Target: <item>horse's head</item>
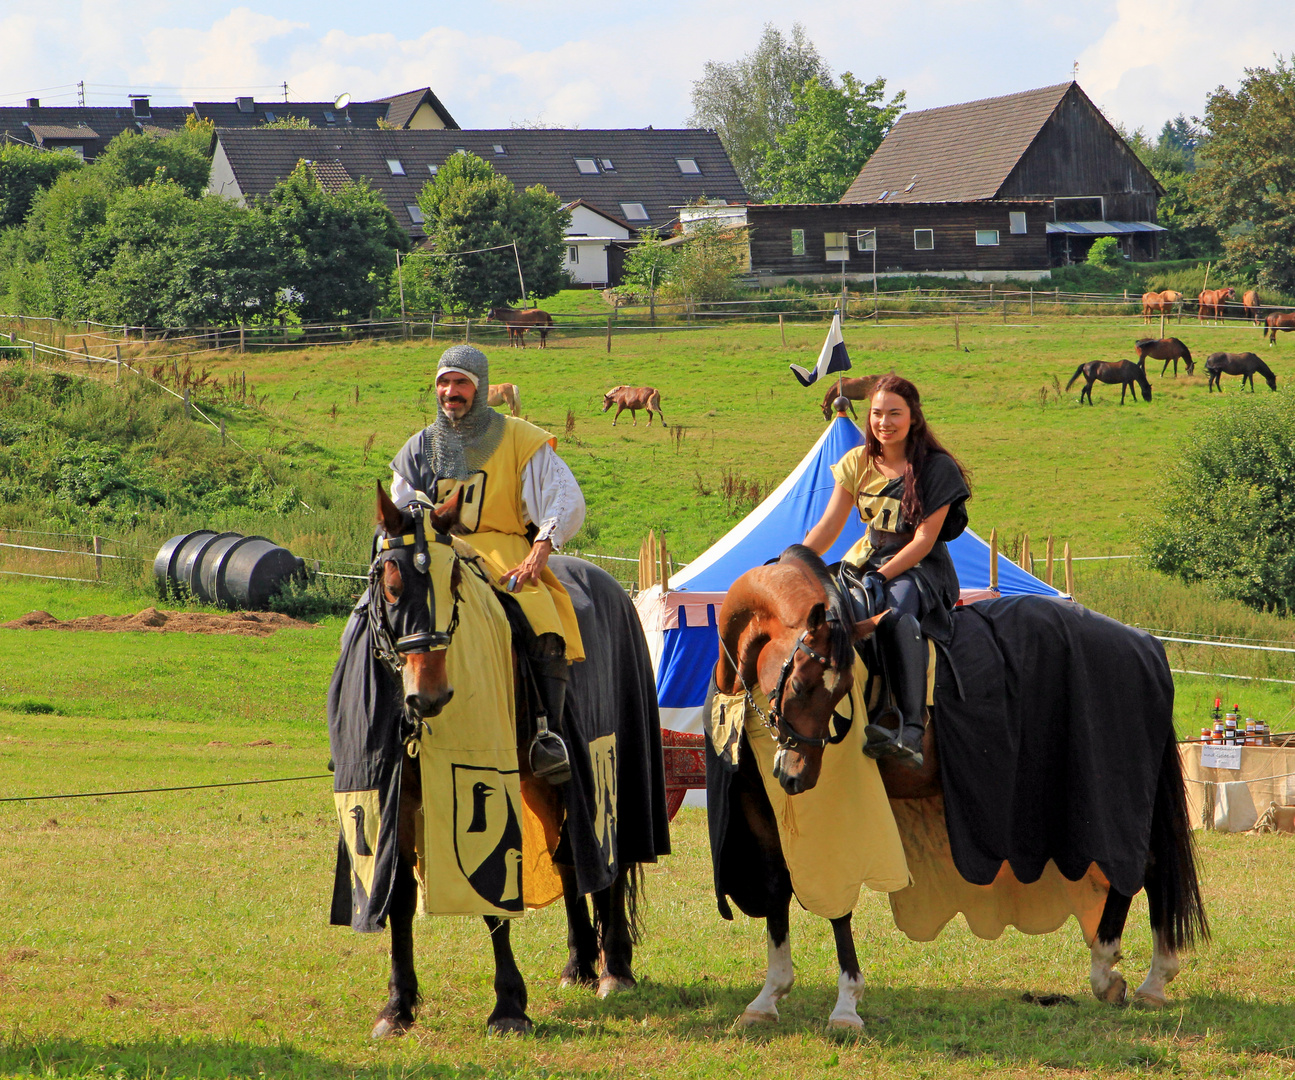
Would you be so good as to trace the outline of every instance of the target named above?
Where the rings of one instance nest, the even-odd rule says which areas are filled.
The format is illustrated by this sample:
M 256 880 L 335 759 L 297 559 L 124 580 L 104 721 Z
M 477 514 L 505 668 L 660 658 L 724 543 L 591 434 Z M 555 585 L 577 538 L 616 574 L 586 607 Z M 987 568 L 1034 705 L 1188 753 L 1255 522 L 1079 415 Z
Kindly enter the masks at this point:
M 716 672 L 717 686 L 726 694 L 758 689 L 769 702 L 764 718 L 779 746 L 774 759 L 774 775 L 789 795 L 811 790 L 818 783 L 825 748 L 844 739 L 852 723 L 866 723 L 866 717 L 855 717 L 849 699 L 854 683 L 854 642 L 872 634 L 883 615 L 856 624 L 850 619 L 821 559 L 798 544 L 784 553 L 779 563 L 748 572 L 730 588 L 720 614 L 721 651 Z
M 453 632 L 462 569 L 447 534 L 458 518 L 459 497 L 443 507 L 401 510 L 391 501 L 379 481 L 377 491 L 378 548 L 369 575 L 371 633 L 376 638 L 375 647 L 403 683 L 406 713 L 416 720 L 436 716 L 454 696 L 446 671 L 446 650 Z
M 602 413 L 608 411 L 616 401 L 616 395 L 625 387 L 619 386 L 606 392 L 603 397 Z

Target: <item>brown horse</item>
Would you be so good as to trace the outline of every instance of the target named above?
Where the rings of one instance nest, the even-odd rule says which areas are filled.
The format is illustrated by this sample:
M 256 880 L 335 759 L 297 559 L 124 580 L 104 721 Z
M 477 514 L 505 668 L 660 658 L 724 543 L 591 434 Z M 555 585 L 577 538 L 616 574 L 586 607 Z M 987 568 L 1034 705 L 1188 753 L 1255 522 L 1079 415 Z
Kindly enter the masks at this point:
M 1248 381 L 1254 393 L 1254 376 L 1257 372 L 1264 377 L 1271 391 L 1275 391 L 1277 387 L 1277 379 L 1275 375 L 1262 359 L 1252 352 L 1238 353 L 1215 352 L 1208 357 L 1205 363 L 1205 368 L 1209 378 L 1208 388 L 1211 393 L 1216 386 L 1222 394 L 1221 379 L 1222 374 L 1242 376 L 1242 388 Z
M 1198 299 L 1198 322 L 1203 322 L 1207 318 L 1211 318 L 1217 321 L 1224 316 L 1224 305 L 1235 298 L 1235 290 L 1231 287 L 1227 287 L 1217 290 L 1205 290 L 1200 293 Z
M 1153 940 L 1151 970 L 1133 998 L 1154 1008 L 1167 1004 L 1166 987 L 1179 971 L 1178 950 L 1208 937 L 1180 763 L 1172 725 L 1172 679 L 1162 647 L 1147 635 L 1064 601 L 1019 595 L 960 610 L 968 629 L 953 636 L 949 661 L 960 681 L 937 679 L 933 715 L 925 736 L 922 770 L 883 760 L 879 764 L 919 896 L 945 898 L 962 885 L 955 865 L 926 858 L 945 822 L 944 779 L 954 777 L 953 797 L 972 766 L 938 762 L 942 708 L 948 708 L 948 739 L 969 754 L 977 734 L 944 695 L 984 702 L 1006 734 L 1028 723 L 1025 710 L 1012 706 L 1002 671 L 984 673 L 958 643 L 983 641 L 990 631 L 978 628 L 982 608 L 986 625 L 1011 627 L 1013 642 L 1058 641 L 1029 658 L 1030 680 L 1041 688 L 1041 713 L 1099 729 L 1075 732 L 1076 745 L 1108 747 L 1139 780 L 1118 791 L 1070 775 L 1061 747 L 1036 751 L 1058 762 L 1055 805 L 1050 810 L 1012 806 L 1015 775 L 976 788 L 976 813 L 958 819 L 972 829 L 975 845 L 1014 831 L 1009 823 L 1037 813 L 1060 823 L 1058 833 L 1030 823 L 1032 859 L 1079 855 L 1087 867 L 1092 921 L 1090 988 L 1099 1001 L 1123 1004 L 1128 986 L 1115 966 L 1133 894 L 1146 889 Z M 839 713 L 856 679 L 872 680 L 870 670 L 854 655 L 853 642 L 869 637 L 882 615 L 856 623 L 821 558 L 797 544 L 775 563 L 751 570 L 730 586 L 719 616 L 720 647 L 714 677 L 717 693 L 746 699 L 741 724 L 718 748 L 706 730 L 708 787 L 720 796 L 710 804 L 713 865 L 721 914 L 731 919 L 727 898 L 749 917 L 766 919 L 769 964 L 765 984 L 738 1021 L 744 1026 L 779 1021 L 777 1004 L 793 986 L 788 914 L 794 888 L 763 768 L 752 747 L 753 736 L 777 741 L 770 776 L 792 797 L 817 787 L 827 755 L 843 752 L 840 735 L 864 717 L 846 719 Z M 1069 681 L 1097 679 L 1108 659 L 1119 664 L 1121 684 L 1146 712 L 1133 718 L 1140 737 L 1124 740 L 1122 719 L 1101 710 L 1071 708 Z M 831 919 L 840 973 L 831 1027 L 862 1029 L 856 1006 L 863 984 L 848 913 Z M 1080 819 L 1113 798 L 1126 800 L 1108 816 L 1113 829 L 1091 853 Z M 992 884 L 979 883 L 985 896 L 1003 880 L 1006 906 L 1023 911 L 1034 885 L 1020 885 L 1003 862 Z M 1119 890 L 1111 883 L 1117 851 L 1124 851 Z M 1064 653 L 1068 642 L 1083 646 L 1087 662 Z M 1112 762 L 1103 760 L 1094 771 L 1100 780 Z M 1004 844 L 988 843 L 996 859 Z M 840 851 L 842 862 L 858 856 Z
M 1153 315 L 1171 315 L 1176 307 L 1181 304 L 1183 298 L 1181 292 L 1169 290 L 1158 292 L 1147 292 L 1142 295 L 1143 315 L 1144 323 L 1148 323 Z M 1179 313 L 1181 319 L 1181 307 Z
M 1151 402 L 1152 390 L 1146 375 L 1144 362 L 1135 363 L 1126 359 L 1115 362 L 1092 361 L 1080 364 L 1066 385 L 1067 391 L 1082 375 L 1087 381 L 1080 394 L 1080 403 L 1087 396 L 1090 406 L 1093 404 L 1091 392 L 1094 383 L 1099 380 L 1105 384 L 1121 384 L 1121 404 L 1123 404 L 1127 390 L 1135 383 L 1140 387 L 1144 401 Z M 1133 401 L 1137 401 L 1137 390 L 1133 394 Z
M 843 397 L 850 401 L 867 401 L 870 397 L 878 376 L 841 378 L 832 382 L 826 392 L 821 406 L 824 420 L 829 422 L 834 414 L 833 404 L 838 397 Z M 852 415 L 859 419 L 852 403 L 849 407 Z
M 608 411 L 614 404 L 618 408 L 613 420 L 614 427 L 620 414 L 627 409 L 631 410 L 634 427 L 638 424 L 636 414 L 639 409 L 648 411 L 648 427 L 651 424 L 654 412 L 661 415 L 662 426 L 667 426 L 661 406 L 661 398 L 658 390 L 651 387 L 633 387 L 622 385 L 613 388 L 603 395 L 602 413 Z
M 1269 340 L 1270 346 L 1275 345 L 1277 331 L 1288 332 L 1295 330 L 1295 312 L 1275 312 L 1267 315 L 1262 332 Z
M 1188 348 L 1179 338 L 1166 338 L 1164 339 L 1141 339 L 1135 342 L 1135 348 L 1139 363 L 1144 364 L 1147 358 L 1165 360 L 1162 370 L 1162 377 L 1170 362 L 1173 361 L 1175 378 L 1177 374 L 1178 359 L 1183 359 L 1186 373 L 1189 377 L 1194 371 L 1194 362 Z
M 1255 325 L 1261 325 L 1261 305 L 1259 296 L 1256 290 L 1247 290 L 1243 295 L 1242 301 L 1247 317 L 1251 318 Z
M 487 403 L 491 408 L 507 404 L 513 417 L 519 416 L 520 393 L 516 384 L 507 383 L 489 385 Z
M 525 348 L 525 334 L 527 329 L 535 328 L 539 330 L 542 349 L 546 347 L 547 334 L 554 324 L 552 317 L 549 313 L 537 308 L 523 309 L 514 309 L 504 306 L 489 309 L 488 319 L 503 323 L 508 331 L 510 346 Z

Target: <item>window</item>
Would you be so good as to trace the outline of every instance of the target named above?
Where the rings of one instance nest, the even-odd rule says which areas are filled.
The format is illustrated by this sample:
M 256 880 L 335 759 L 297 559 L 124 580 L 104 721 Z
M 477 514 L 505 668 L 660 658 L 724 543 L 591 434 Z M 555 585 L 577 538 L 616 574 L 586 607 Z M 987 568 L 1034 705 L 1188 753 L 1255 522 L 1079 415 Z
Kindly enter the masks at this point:
M 1026 214 L 1023 212 L 1009 212 L 1010 229 L 1010 233 L 1014 235 L 1026 234 L 1027 230 L 1026 221 Z
M 276 116 L 274 112 L 266 110 L 264 116 L 266 123 L 276 123 Z
M 871 252 L 876 250 L 876 231 L 873 229 L 861 229 L 857 231 L 856 238 L 857 250 L 861 252 Z
M 493 149 L 496 156 L 506 156 L 506 150 L 502 144 L 493 144 Z
M 251 114 L 255 112 L 255 105 L 254 98 L 249 96 L 240 96 L 235 98 L 235 102 L 239 112 L 245 114 Z
M 933 229 L 916 229 L 913 234 L 914 236 L 914 246 L 915 250 L 933 250 L 934 246 Z
M 579 264 L 579 245 L 570 245 L 568 248 L 568 262 L 572 264 Z
M 848 234 L 844 232 L 824 232 L 825 255 L 826 261 L 833 261 L 844 262 L 849 260 Z
M 335 114 L 330 110 L 323 110 L 323 116 L 327 124 L 336 124 L 336 119 Z
M 615 166 L 611 159 L 601 158 L 599 161 L 603 170 L 606 171 L 615 171 Z
M 676 158 L 676 164 L 681 174 L 688 175 L 700 175 L 701 171 L 695 158 Z
M 645 221 L 649 220 L 649 215 L 644 205 L 639 202 L 622 202 L 620 204 L 624 218 L 628 221 Z
M 424 223 L 425 219 L 423 212 L 419 206 L 415 204 L 408 204 L 406 209 L 413 224 L 420 225 Z
M 132 115 L 137 118 L 147 118 L 151 117 L 150 104 L 150 98 L 147 96 L 138 96 L 132 95 L 130 99 L 132 108 Z
M 806 254 L 805 245 L 805 229 L 791 229 L 791 244 L 793 256 L 802 256 Z
M 1070 197 L 1054 199 L 1055 221 L 1063 221 L 1104 220 L 1104 202 L 1102 197 Z
M 999 246 L 999 231 L 994 229 L 976 229 L 976 246 Z
M 430 174 L 433 176 L 437 175 L 438 171 L 438 165 L 429 163 L 427 167 Z
M 599 171 L 597 163 L 593 158 L 575 158 L 574 160 L 579 173 L 583 175 L 596 175 Z
M 402 162 L 398 159 L 386 159 L 386 163 L 392 176 L 402 176 L 406 175 Z

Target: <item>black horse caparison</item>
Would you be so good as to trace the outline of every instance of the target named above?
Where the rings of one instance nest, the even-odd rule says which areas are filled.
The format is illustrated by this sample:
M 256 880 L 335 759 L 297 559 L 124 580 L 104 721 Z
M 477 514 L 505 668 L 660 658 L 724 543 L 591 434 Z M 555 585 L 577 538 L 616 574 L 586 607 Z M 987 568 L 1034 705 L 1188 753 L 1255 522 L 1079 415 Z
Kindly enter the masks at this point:
M 1087 380 L 1080 393 L 1080 403 L 1087 396 L 1089 404 L 1092 405 L 1092 388 L 1095 382 L 1121 385 L 1121 404 L 1124 403 L 1126 393 L 1133 384 L 1140 386 L 1144 401 L 1151 402 L 1152 390 L 1145 372 L 1144 362 L 1135 363 L 1127 360 L 1114 362 L 1093 361 L 1079 365 L 1066 385 L 1066 391 L 1082 376 Z M 1137 391 L 1133 390 L 1133 401 L 1137 400 Z
M 721 640 L 715 678 L 719 692 L 732 695 L 756 686 L 768 697 L 778 750 L 773 775 L 790 795 L 809 790 L 818 783 L 824 754 L 830 752 L 833 715 L 856 679 L 868 676 L 861 662 L 855 662 L 851 642 L 869 637 L 880 617 L 851 625 L 825 565 L 812 550 L 795 544 L 777 562 L 747 571 L 729 590 L 717 621 Z M 1156 1008 L 1167 1003 L 1166 985 L 1179 973 L 1178 951 L 1209 936 L 1200 892 L 1180 761 L 1172 729 L 1172 681 L 1162 650 L 1131 642 L 1140 632 L 1093 615 L 1076 604 L 1039 597 L 1013 597 L 1008 600 L 1008 619 L 1017 619 L 1018 638 L 1056 637 L 1059 622 L 1072 630 L 1092 654 L 1095 622 L 1106 646 L 1115 639 L 1137 654 L 1126 670 L 1161 689 L 1126 684 L 1131 701 L 1144 689 L 1158 704 L 1154 722 L 1148 716 L 1149 739 L 1119 747 L 1114 754 L 1138 757 L 1152 788 L 1140 809 L 1122 804 L 1111 817 L 1116 834 L 1146 853 L 1140 884 L 1147 893 L 1153 944 L 1150 972 L 1134 994 L 1136 1001 Z M 742 742 L 729 794 L 727 823 L 719 829 L 723 846 L 715 856 L 718 895 L 727 893 L 749 917 L 766 919 L 769 965 L 764 986 L 739 1019 L 741 1026 L 778 1021 L 777 1003 L 791 990 L 793 975 L 789 938 L 789 904 L 794 894 L 775 819 L 755 757 Z M 1100 1001 L 1123 1004 L 1128 986 L 1118 970 L 1123 930 L 1134 892 L 1109 887 L 1091 950 L 1090 987 Z M 945 793 L 937 739 L 941 700 L 937 693 L 933 717 L 926 730 L 921 770 L 884 760 L 878 764 L 890 799 L 919 799 Z M 856 1003 L 864 985 L 851 928 L 851 914 L 831 921 L 840 970 L 837 1002 L 828 1022 L 835 1027 L 861 1029 Z M 1065 670 L 1030 671 L 1031 679 L 1054 694 L 1067 695 Z M 1108 742 L 1138 718 L 1122 717 L 1107 731 L 1088 731 L 1082 739 Z M 985 812 L 1011 819 L 1011 776 L 998 785 L 1001 805 Z M 972 699 L 981 691 L 968 683 L 965 694 Z M 1103 669 L 1093 669 L 1091 679 L 1102 679 Z M 1104 875 L 1111 868 L 1093 860 Z
M 434 610 L 457 609 L 463 576 L 473 571 L 455 550 L 447 535 L 458 519 L 458 504 L 439 509 L 425 508 L 423 523 L 396 507 L 378 484 L 379 550 L 370 576 L 371 586 L 382 593 L 372 610 L 379 610 L 387 628 L 391 655 L 379 675 L 395 682 L 407 715 L 419 722 L 434 720 L 455 693 L 447 676 L 446 659 L 457 618 L 451 618 L 442 639 L 437 641 Z M 619 868 L 610 887 L 593 892 L 593 918 L 572 866 L 554 863 L 562 881 L 568 928 L 568 959 L 559 979 L 562 986 L 584 985 L 596 988 L 600 997 L 637 985 L 632 969 L 633 947 L 638 937 L 637 899 L 641 876 L 638 864 L 618 862 L 614 828 L 610 842 Z M 372 1037 L 402 1034 L 414 1024 L 420 997 L 414 959 L 413 921 L 417 905 L 415 830 L 422 797 L 420 758 L 402 752 L 397 863 L 389 910 L 391 934 L 391 966 L 388 1000 L 379 1013 Z M 526 984 L 514 957 L 511 941 L 511 919 L 485 915 L 495 964 L 495 1004 L 486 1025 L 492 1033 L 531 1033 Z M 518 764 L 522 783 L 550 795 L 552 820 L 563 821 L 563 792 L 532 777 L 526 746 L 518 745 Z M 449 596 L 435 597 L 432 591 L 437 559 L 453 559 Z M 589 642 L 587 661 L 573 666 L 573 680 L 588 665 L 598 663 L 597 643 Z M 604 604 L 626 596 L 623 589 L 609 578 L 612 587 L 595 599 Z M 621 813 L 650 815 L 650 808 L 622 804 Z M 503 659 L 504 669 L 516 671 L 516 652 Z M 520 712 L 527 697 L 519 683 L 516 698 Z M 417 547 L 409 542 L 415 533 L 429 539 Z M 384 551 L 381 537 L 396 541 Z

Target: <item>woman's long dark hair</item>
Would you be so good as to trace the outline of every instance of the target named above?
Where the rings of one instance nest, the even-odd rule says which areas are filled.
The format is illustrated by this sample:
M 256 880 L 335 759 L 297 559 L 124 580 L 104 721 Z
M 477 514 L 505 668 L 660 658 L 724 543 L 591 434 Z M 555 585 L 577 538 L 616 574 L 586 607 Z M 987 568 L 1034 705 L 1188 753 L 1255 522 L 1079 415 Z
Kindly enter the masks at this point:
M 871 392 L 867 417 L 864 427 L 864 452 L 872 463 L 882 455 L 882 447 L 871 427 L 871 402 L 879 393 L 890 392 L 902 397 L 910 409 L 911 423 L 906 442 L 907 464 L 904 475 L 904 492 L 901 504 L 902 517 L 909 528 L 913 529 L 927 517 L 919 493 L 919 480 L 924 466 L 931 453 L 945 453 L 955 462 L 969 488 L 969 475 L 967 469 L 942 445 L 929 428 L 922 410 L 919 392 L 913 383 L 895 374 L 889 374 L 878 379 Z

